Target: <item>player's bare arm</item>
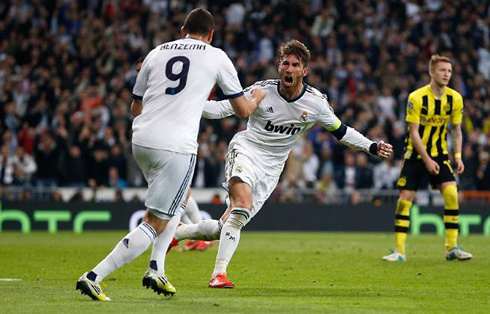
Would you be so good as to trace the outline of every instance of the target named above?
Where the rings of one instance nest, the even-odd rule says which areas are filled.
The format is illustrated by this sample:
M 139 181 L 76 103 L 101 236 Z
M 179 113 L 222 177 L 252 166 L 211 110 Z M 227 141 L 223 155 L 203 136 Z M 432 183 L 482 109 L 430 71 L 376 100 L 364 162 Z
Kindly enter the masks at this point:
M 438 164 L 431 158 L 425 149 L 421 138 L 419 132 L 419 124 L 410 122 L 409 125 L 409 130 L 410 138 L 415 148 L 419 154 L 421 156 L 426 168 L 430 174 L 435 175 L 439 173 L 440 168 Z
M 132 101 L 131 108 L 131 112 L 133 116 L 133 118 L 135 118 L 139 115 L 141 114 L 142 110 L 142 101 L 140 100 L 136 100 L 136 99 Z
M 460 123 L 455 125 L 452 125 L 451 130 L 451 137 L 453 150 L 455 159 L 456 167 L 456 173 L 461 174 L 464 170 L 464 163 L 463 163 L 461 154 L 462 150 L 462 132 Z
M 230 102 L 235 112 L 235 115 L 241 118 L 246 118 L 250 116 L 257 108 L 262 100 L 265 98 L 266 94 L 263 90 L 259 89 L 254 89 L 252 92 L 252 98 L 250 99 L 244 96 L 244 95 L 234 99 L 230 99 Z

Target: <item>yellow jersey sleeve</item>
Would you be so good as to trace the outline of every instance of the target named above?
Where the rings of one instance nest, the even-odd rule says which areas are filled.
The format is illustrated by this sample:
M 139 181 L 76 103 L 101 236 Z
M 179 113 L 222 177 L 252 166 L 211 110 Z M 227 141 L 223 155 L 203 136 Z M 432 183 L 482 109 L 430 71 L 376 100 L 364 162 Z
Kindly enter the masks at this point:
M 407 105 L 406 119 L 406 122 L 416 123 L 420 123 L 420 117 L 421 113 L 422 103 L 420 100 L 420 97 L 415 97 L 414 93 L 410 93 Z
M 463 113 L 463 106 L 464 108 L 462 96 L 458 93 L 457 93 L 454 98 L 453 110 L 451 116 L 451 124 L 456 125 L 456 124 L 460 124 L 462 123 Z

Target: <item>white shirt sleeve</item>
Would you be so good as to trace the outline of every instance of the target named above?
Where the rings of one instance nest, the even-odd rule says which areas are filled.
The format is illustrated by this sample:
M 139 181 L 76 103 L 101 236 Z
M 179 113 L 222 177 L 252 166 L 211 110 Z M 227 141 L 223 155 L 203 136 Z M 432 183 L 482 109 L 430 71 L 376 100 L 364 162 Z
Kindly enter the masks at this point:
M 137 77 L 133 90 L 132 95 L 133 93 L 133 99 L 136 99 L 141 100 L 143 97 L 145 93 L 147 88 L 148 76 L 149 68 L 148 66 L 151 53 L 151 51 L 144 60 L 141 69 L 138 74 Z
M 340 127 L 341 123 L 340 119 L 336 116 L 328 102 L 328 101 L 325 95 L 324 95 L 322 99 L 322 111 L 319 117 L 319 123 L 330 132 L 337 130 Z
M 347 146 L 370 153 L 370 147 L 374 142 L 368 139 L 363 135 L 356 130 L 346 125 L 346 132 L 340 140 L 340 142 Z M 324 108 L 320 116 L 320 124 L 330 132 L 334 132 L 340 128 L 342 124 L 339 118 L 334 114 L 333 110 L 328 103 L 325 95 L 324 97 L 325 103 L 323 108 Z
M 235 113 L 231 105 L 230 101 L 226 100 L 220 101 L 208 100 L 206 102 L 202 116 L 203 117 L 207 119 L 221 119 L 235 114 Z
M 371 154 L 370 149 L 370 147 L 374 142 L 370 140 L 356 130 L 348 126 L 347 127 L 346 134 L 344 135 L 340 141 L 342 143 L 348 146 L 356 149 L 365 151 L 366 152 Z
M 232 62 L 224 52 L 220 50 L 222 54 L 222 60 L 219 66 L 217 82 L 224 94 L 227 99 L 232 99 L 237 98 L 243 95 L 243 90 L 239 80 L 237 72 Z

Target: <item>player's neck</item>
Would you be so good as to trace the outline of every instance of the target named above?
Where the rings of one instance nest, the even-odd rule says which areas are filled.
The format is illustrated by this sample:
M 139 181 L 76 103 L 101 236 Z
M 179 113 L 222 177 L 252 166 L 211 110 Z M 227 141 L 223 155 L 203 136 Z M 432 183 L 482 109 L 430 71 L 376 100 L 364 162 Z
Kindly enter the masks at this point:
M 303 89 L 303 84 L 302 82 L 298 84 L 296 88 L 292 89 L 285 89 L 281 84 L 279 89 L 282 96 L 288 100 L 294 99 L 298 97 L 301 93 Z
M 208 43 L 207 38 L 207 36 L 203 36 L 198 34 L 192 34 L 188 33 L 190 34 L 186 34 L 185 38 L 190 38 L 202 41 L 206 43 Z
M 435 96 L 438 98 L 442 97 L 445 91 L 446 85 L 441 85 L 436 82 L 433 79 L 430 84 L 430 87 Z

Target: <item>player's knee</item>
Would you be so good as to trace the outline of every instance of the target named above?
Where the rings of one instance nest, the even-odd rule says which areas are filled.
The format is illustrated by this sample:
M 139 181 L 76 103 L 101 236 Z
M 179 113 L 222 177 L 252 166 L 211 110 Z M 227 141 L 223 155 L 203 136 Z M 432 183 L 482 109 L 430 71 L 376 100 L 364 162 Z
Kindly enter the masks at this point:
M 233 207 L 236 208 L 243 208 L 249 210 L 252 208 L 252 201 L 247 197 L 237 197 L 233 199 Z
M 250 211 L 245 208 L 234 208 L 231 212 L 229 217 L 226 223 L 230 225 L 239 230 L 240 230 L 246 225 L 250 218 Z
M 445 201 L 446 207 L 447 208 L 458 208 L 458 194 L 456 185 L 447 185 L 442 191 L 442 195 Z
M 400 190 L 400 195 L 399 199 L 404 201 L 413 202 L 413 200 L 415 195 L 415 191 L 409 190 Z

